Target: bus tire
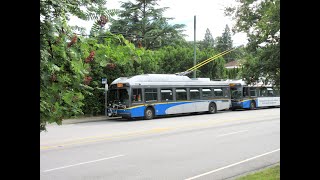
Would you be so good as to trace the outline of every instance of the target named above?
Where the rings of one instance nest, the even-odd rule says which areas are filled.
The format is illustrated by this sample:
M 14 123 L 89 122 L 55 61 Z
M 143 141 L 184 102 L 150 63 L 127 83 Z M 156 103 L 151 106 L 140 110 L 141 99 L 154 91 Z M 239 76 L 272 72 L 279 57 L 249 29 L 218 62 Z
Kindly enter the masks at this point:
M 150 120 L 154 118 L 154 112 L 153 108 L 149 107 L 145 110 L 144 118 L 147 120 Z
M 208 113 L 211 114 L 213 114 L 217 112 L 216 104 L 214 103 L 210 103 L 209 105 L 209 109 Z
M 250 101 L 250 108 L 248 109 L 252 110 L 256 109 L 256 105 L 255 101 Z

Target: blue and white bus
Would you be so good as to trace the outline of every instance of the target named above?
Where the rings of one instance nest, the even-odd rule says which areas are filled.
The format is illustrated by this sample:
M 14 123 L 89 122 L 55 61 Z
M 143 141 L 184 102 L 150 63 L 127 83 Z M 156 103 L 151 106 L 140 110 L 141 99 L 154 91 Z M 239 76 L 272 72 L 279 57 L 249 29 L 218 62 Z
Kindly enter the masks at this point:
M 113 81 L 108 88 L 107 94 L 106 115 L 111 116 L 119 116 L 130 119 L 133 118 L 138 118 L 151 119 L 155 117 L 172 114 L 176 114 L 200 112 L 216 113 L 219 110 L 225 110 L 231 108 L 230 88 L 228 83 L 223 81 L 212 81 L 208 78 L 189 78 L 188 76 L 184 76 L 173 74 L 145 74 L 131 77 L 121 77 Z
M 264 107 L 280 107 L 280 89 L 275 87 L 274 86 L 270 84 L 264 85 L 262 82 L 256 83 L 252 85 L 248 85 L 242 80 L 228 80 L 225 82 L 229 82 L 231 94 L 232 107 L 230 108 L 231 110 L 240 109 L 249 109 L 253 110 L 254 109 Z

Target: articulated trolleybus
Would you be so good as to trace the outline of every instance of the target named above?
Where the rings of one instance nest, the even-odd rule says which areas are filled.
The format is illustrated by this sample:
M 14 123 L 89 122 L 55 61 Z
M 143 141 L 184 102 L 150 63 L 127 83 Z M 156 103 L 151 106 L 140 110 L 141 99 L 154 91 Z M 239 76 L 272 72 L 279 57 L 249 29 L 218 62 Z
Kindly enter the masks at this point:
M 230 88 L 228 83 L 224 81 L 212 81 L 208 78 L 189 78 L 188 76 L 184 76 L 173 74 L 145 74 L 128 77 L 121 77 L 113 81 L 110 85 L 107 94 L 106 114 L 109 116 L 121 116 L 128 119 L 137 118 L 151 119 L 157 116 L 175 114 L 201 112 L 216 113 L 217 110 L 225 110 L 231 108 Z
M 228 80 L 225 82 L 229 82 L 230 86 L 231 96 L 232 105 L 231 110 L 240 109 L 254 109 L 262 107 L 280 107 L 280 89 L 278 89 L 270 84 L 264 85 L 262 82 L 256 83 L 252 85 L 248 85 L 242 80 Z

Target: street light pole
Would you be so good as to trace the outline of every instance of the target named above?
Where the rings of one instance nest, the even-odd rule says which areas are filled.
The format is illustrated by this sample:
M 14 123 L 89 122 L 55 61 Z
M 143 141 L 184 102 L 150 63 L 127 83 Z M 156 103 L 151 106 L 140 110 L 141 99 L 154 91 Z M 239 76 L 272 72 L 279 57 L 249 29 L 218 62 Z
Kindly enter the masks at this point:
M 196 16 L 194 16 L 194 67 L 196 64 Z M 193 73 L 193 77 L 196 78 L 196 70 L 194 70 Z

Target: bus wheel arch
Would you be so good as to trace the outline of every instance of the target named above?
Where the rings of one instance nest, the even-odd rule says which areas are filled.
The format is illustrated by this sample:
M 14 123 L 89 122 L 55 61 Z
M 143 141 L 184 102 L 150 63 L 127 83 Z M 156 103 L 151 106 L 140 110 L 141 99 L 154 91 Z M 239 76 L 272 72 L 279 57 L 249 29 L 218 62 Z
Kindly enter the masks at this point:
M 155 116 L 155 110 L 153 106 L 147 106 L 145 110 L 144 117 L 144 119 L 149 120 L 153 119 Z
M 251 100 L 250 102 L 250 106 L 249 109 L 252 110 L 256 109 L 256 101 L 255 100 Z
M 217 107 L 215 102 L 211 102 L 209 105 L 208 109 L 208 113 L 213 114 L 217 112 Z

